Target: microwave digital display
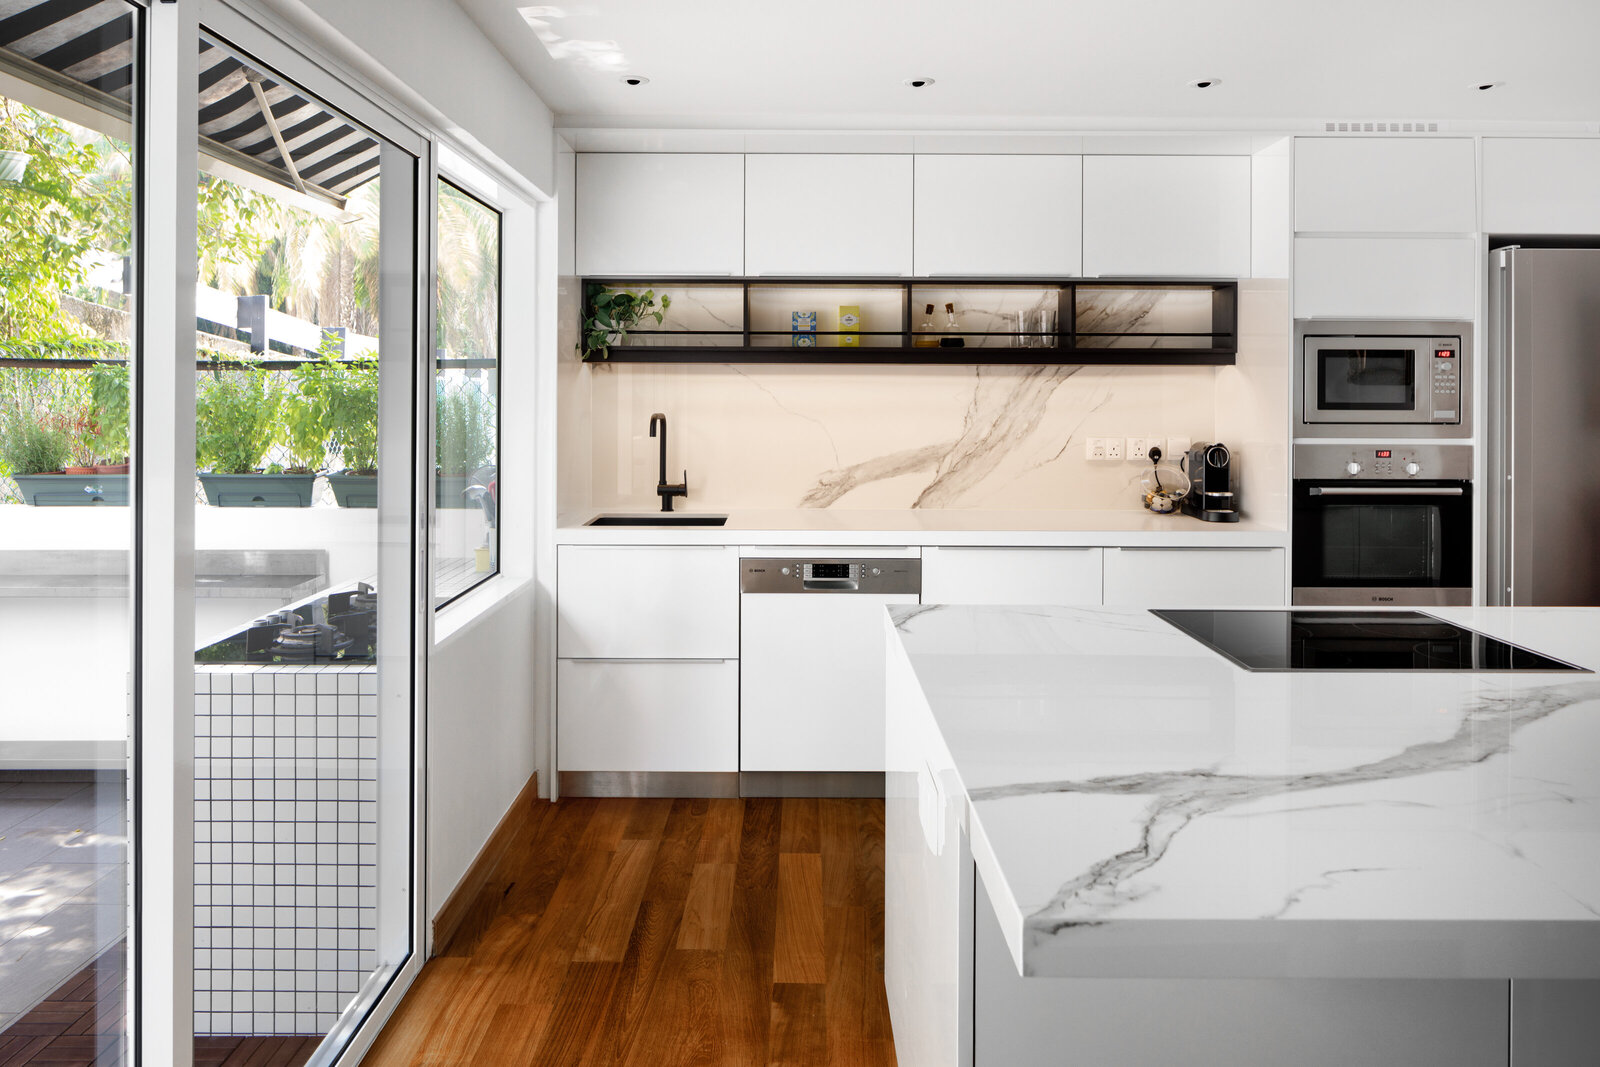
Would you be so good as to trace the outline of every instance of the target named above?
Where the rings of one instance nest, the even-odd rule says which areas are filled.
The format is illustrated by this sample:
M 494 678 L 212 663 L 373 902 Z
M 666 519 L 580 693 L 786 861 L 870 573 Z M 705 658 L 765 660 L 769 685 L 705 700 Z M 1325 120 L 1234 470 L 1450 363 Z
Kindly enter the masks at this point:
M 1408 349 L 1358 349 L 1324 348 L 1317 352 L 1316 377 L 1317 407 L 1323 410 L 1340 411 L 1405 411 L 1415 408 L 1416 376 L 1414 352 Z

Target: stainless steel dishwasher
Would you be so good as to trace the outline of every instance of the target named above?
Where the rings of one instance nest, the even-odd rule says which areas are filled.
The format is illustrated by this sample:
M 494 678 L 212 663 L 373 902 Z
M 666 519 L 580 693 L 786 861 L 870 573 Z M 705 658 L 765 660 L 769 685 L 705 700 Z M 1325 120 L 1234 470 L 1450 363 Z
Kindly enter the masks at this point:
M 921 561 L 912 548 L 904 556 L 863 558 L 800 554 L 768 558 L 741 557 L 740 686 L 740 786 L 742 795 L 883 796 L 885 708 L 885 606 L 920 602 Z

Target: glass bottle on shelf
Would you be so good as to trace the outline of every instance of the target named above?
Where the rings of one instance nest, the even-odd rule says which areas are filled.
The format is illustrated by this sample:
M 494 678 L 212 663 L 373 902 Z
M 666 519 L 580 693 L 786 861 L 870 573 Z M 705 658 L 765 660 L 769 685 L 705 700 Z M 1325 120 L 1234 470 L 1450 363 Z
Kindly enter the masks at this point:
M 947 332 L 939 341 L 940 346 L 956 348 L 965 346 L 965 340 L 961 333 L 961 328 L 957 320 L 952 302 L 947 302 L 944 306 L 947 318 L 945 328 Z
M 941 344 L 933 320 L 934 304 L 928 302 L 925 306 L 924 319 L 914 332 L 912 340 L 913 347 L 937 347 Z

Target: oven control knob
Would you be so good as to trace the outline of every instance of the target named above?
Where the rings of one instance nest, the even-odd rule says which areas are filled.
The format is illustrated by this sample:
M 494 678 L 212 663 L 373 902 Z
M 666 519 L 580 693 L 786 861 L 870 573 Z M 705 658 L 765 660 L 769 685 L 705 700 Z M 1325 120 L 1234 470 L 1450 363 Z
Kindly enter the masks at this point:
M 791 568 L 787 566 L 780 567 L 781 574 L 787 576 L 791 574 Z
M 1352 460 L 1345 465 L 1346 473 L 1353 476 L 1362 473 L 1362 466 L 1358 461 Z
M 1415 462 L 1409 462 L 1405 464 L 1405 474 L 1412 476 L 1417 475 L 1422 470 L 1419 464 Z
M 880 576 L 882 572 L 881 568 L 874 567 L 870 569 L 873 576 Z

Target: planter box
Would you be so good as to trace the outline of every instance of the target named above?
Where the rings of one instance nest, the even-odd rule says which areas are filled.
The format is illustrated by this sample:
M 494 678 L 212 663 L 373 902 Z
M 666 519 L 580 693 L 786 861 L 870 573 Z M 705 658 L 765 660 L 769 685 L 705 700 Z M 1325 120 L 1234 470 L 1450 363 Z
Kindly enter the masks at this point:
M 26 503 L 41 506 L 126 506 L 129 498 L 129 474 L 69 474 L 51 473 L 28 475 L 12 475 Z
M 219 474 L 206 472 L 199 474 L 208 503 L 220 507 L 310 507 L 313 497 L 315 476 L 310 474 Z
M 376 508 L 378 500 L 377 476 L 373 474 L 356 474 L 343 472 L 326 476 L 338 506 L 349 508 Z
M 477 506 L 470 505 L 462 495 L 468 486 L 474 483 L 470 475 L 436 475 L 436 506 L 440 509 L 464 509 Z

